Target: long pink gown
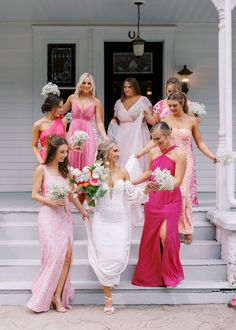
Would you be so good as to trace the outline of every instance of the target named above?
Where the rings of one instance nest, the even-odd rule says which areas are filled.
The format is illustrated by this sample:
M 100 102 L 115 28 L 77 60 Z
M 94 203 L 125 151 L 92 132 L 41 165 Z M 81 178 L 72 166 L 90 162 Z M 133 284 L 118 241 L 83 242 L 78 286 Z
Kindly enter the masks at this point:
M 114 108 L 115 112 L 115 116 L 119 119 L 120 123 L 117 130 L 116 139 L 120 149 L 120 163 L 121 167 L 125 167 L 126 163 L 131 155 L 137 152 L 141 149 L 145 147 L 150 140 L 150 133 L 146 121 L 144 121 L 144 111 L 148 109 L 151 105 L 150 101 L 146 97 L 142 96 L 127 110 L 120 99 L 116 102 Z M 148 165 L 146 157 L 142 157 L 139 161 L 141 166 L 143 170 L 146 170 Z
M 192 140 L 191 143 L 191 152 L 194 163 L 194 169 L 192 173 L 191 183 L 190 190 L 190 195 L 192 203 L 192 206 L 196 206 L 198 205 L 197 188 L 196 178 L 195 161 L 192 144 Z M 160 118 L 160 120 L 164 119 L 166 117 L 171 114 L 169 107 L 165 106 L 165 100 L 161 100 L 155 104 L 153 108 L 153 111 L 159 114 Z M 191 104 L 190 100 L 189 102 L 188 100 L 188 104 Z
M 87 133 L 89 137 L 88 141 L 84 144 L 83 144 L 81 152 L 79 151 L 69 151 L 69 162 L 72 167 L 81 169 L 85 166 L 90 165 L 95 162 L 96 150 L 96 143 L 94 134 L 93 123 L 95 112 L 95 107 L 93 103 L 83 109 L 80 108 L 78 101 L 74 98 L 72 102 L 72 119 L 68 133 L 67 138 L 69 144 L 70 142 L 70 138 L 76 130 L 81 130 Z
M 191 148 L 192 144 L 191 145 L 192 135 L 191 130 L 183 128 L 179 129 L 175 128 L 172 128 L 171 138 L 173 143 L 177 145 L 183 150 L 186 156 L 187 160 L 187 165 L 183 181 L 181 185 L 182 201 L 182 213 L 179 222 L 179 229 L 180 233 L 187 234 L 193 234 L 192 211 L 192 204 L 190 192 L 191 188 L 192 180 L 194 173 L 195 167 L 192 150 Z
M 67 251 L 69 241 L 73 249 L 73 222 L 71 216 L 70 204 L 68 198 L 66 198 L 66 213 L 63 207 L 55 207 L 44 205 L 41 207 L 38 218 L 41 262 L 40 269 L 38 274 L 32 285 L 32 296 L 27 305 L 32 311 L 41 312 L 48 311 L 62 271 Z M 44 185 L 44 196 L 47 196 L 49 190 L 52 185 L 58 183 L 69 183 L 68 180 L 60 176 L 54 176 L 49 174 L 47 166 L 43 165 L 39 165 L 44 167 L 44 173 L 45 177 L 43 187 Z M 71 270 L 69 270 L 62 294 L 62 305 L 66 308 L 68 308 L 69 300 L 73 298 L 74 292 L 70 281 L 70 277 Z
M 55 134 L 62 137 L 65 137 L 65 130 L 63 121 L 61 118 L 57 118 L 47 129 L 41 132 L 39 138 L 41 146 L 40 154 L 43 159 L 45 159 L 46 153 L 46 151 L 47 137 L 52 134 Z
M 178 230 L 178 225 L 182 204 L 180 188 L 176 188 L 172 191 L 168 191 L 150 192 L 149 196 L 149 200 L 145 205 L 144 209 L 145 217 L 145 221 L 140 246 L 138 263 L 137 263 L 132 283 L 135 285 L 148 287 L 157 286 L 175 286 L 184 279 L 183 271 L 179 256 L 180 250 L 180 246 Z M 151 166 L 151 170 L 153 171 L 158 167 L 161 169 L 168 169 L 173 176 L 175 173 L 175 162 L 167 156 L 168 152 L 176 147 L 175 144 L 164 153 L 153 160 Z M 166 235 L 164 247 L 161 246 L 160 235 L 161 226 L 166 219 Z

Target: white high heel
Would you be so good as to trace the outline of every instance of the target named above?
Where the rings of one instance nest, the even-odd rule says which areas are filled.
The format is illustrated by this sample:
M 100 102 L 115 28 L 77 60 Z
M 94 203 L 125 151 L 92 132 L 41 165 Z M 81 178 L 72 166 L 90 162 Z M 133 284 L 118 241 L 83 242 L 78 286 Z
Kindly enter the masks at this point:
M 104 308 L 104 312 L 106 315 L 110 315 L 114 314 L 115 308 L 114 306 L 108 307 L 105 306 Z M 105 303 L 108 302 L 112 302 L 112 298 L 110 297 L 105 296 Z

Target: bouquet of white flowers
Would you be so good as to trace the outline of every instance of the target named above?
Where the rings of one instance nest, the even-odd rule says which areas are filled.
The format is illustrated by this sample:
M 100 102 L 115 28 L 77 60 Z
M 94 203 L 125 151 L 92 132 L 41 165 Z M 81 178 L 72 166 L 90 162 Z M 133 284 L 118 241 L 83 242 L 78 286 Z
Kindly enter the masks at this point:
M 152 176 L 154 180 L 154 184 L 158 185 L 157 186 L 157 190 L 173 190 L 174 188 L 174 180 L 175 180 L 174 176 L 172 176 L 169 170 L 165 169 L 162 170 L 158 167 L 157 167 L 152 174 Z
M 226 166 L 232 163 L 234 159 L 234 156 L 232 152 L 228 152 L 227 150 L 222 150 L 217 153 L 217 161 L 221 163 L 222 163 L 223 166 Z
M 65 198 L 66 196 L 72 192 L 70 187 L 69 186 L 69 185 L 61 183 L 56 183 L 58 184 L 53 184 L 49 190 L 47 197 L 52 200 L 66 199 Z M 65 212 L 67 212 L 65 205 L 64 208 Z
M 45 100 L 48 96 L 52 95 L 55 95 L 60 96 L 60 91 L 57 85 L 52 83 L 53 82 L 50 82 L 46 84 L 42 89 L 41 95 L 44 97 Z
M 70 141 L 72 144 L 72 145 L 76 146 L 80 146 L 84 144 L 88 139 L 89 137 L 87 133 L 81 130 L 76 130 L 72 136 L 70 137 Z
M 189 105 L 189 109 L 190 113 L 194 115 L 195 117 L 199 117 L 204 116 L 208 113 L 205 110 L 205 105 L 203 104 L 201 104 L 197 102 L 193 102 L 191 101 Z
M 67 112 L 65 116 L 64 117 L 69 125 L 70 121 L 71 123 L 72 117 L 71 112 Z

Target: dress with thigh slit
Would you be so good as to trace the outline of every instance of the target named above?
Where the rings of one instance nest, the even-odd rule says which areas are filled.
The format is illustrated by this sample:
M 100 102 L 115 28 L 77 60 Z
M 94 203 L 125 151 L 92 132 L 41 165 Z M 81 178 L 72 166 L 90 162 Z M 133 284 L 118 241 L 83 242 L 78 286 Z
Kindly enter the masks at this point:
M 60 277 L 64 264 L 69 242 L 73 248 L 73 222 L 71 216 L 71 212 L 68 197 L 65 201 L 66 212 L 63 207 L 44 205 L 41 207 L 38 218 L 40 251 L 40 267 L 39 272 L 32 285 L 32 296 L 27 305 L 32 310 L 36 312 L 41 312 L 48 311 Z M 46 165 L 39 165 L 44 167 L 44 174 L 43 193 L 46 197 L 51 186 L 57 183 L 64 183 L 69 184 L 69 180 L 64 178 L 61 176 L 55 176 L 50 174 Z M 69 300 L 72 299 L 74 292 L 70 280 L 70 268 L 62 292 L 62 305 L 66 308 L 68 308 Z
M 182 202 L 180 188 L 178 187 L 171 191 L 167 190 L 157 191 L 151 191 L 149 195 L 149 200 L 145 205 L 144 209 L 145 217 L 145 221 L 140 246 L 138 263 L 137 263 L 132 283 L 135 285 L 150 287 L 155 286 L 175 286 L 184 279 L 184 276 L 179 254 L 180 254 L 180 245 L 178 231 L 178 222 L 181 214 Z M 173 145 L 162 154 L 153 160 L 151 166 L 151 170 L 153 171 L 158 167 L 161 169 L 168 169 L 174 177 L 175 171 L 175 162 L 167 156 L 168 152 L 177 146 Z M 160 229 L 166 220 L 166 236 L 164 245 L 162 248 L 160 237 Z

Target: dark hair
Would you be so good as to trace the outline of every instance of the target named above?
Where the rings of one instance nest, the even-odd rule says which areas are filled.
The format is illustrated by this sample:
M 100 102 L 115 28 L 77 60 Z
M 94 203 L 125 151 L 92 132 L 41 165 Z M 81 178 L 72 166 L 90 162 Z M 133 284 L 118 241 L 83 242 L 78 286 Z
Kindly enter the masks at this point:
M 125 82 L 128 82 L 133 89 L 134 89 L 135 95 L 140 95 L 140 87 L 138 81 L 137 82 L 136 78 L 133 77 L 129 77 L 125 79 L 122 85 L 121 96 L 121 101 L 123 102 L 126 98 L 126 96 L 124 92 L 124 86 Z
M 54 108 L 59 107 L 60 103 L 62 100 L 62 98 L 56 95 L 51 95 L 49 96 L 48 96 L 44 102 L 41 107 L 41 111 L 44 113 L 52 111 Z
M 166 82 L 166 91 L 169 85 L 173 85 L 175 87 L 176 91 L 181 91 L 181 83 L 178 78 L 174 77 L 170 77 Z
M 188 107 L 187 99 L 186 95 L 182 92 L 174 92 L 172 93 L 168 96 L 167 101 L 169 100 L 173 100 L 178 102 L 183 108 L 183 110 L 185 114 L 189 114 Z
M 166 122 L 162 121 L 160 121 L 151 128 L 150 133 L 152 133 L 157 130 L 159 130 L 164 134 L 169 136 L 171 133 L 172 129 Z
M 46 157 L 44 163 L 46 165 L 52 162 L 54 159 L 58 149 L 61 145 L 68 145 L 68 144 L 65 138 L 62 137 L 54 134 L 47 136 L 47 146 Z M 58 168 L 61 175 L 65 178 L 67 178 L 69 173 L 68 164 L 68 155 L 64 160 L 64 161 L 59 163 Z

